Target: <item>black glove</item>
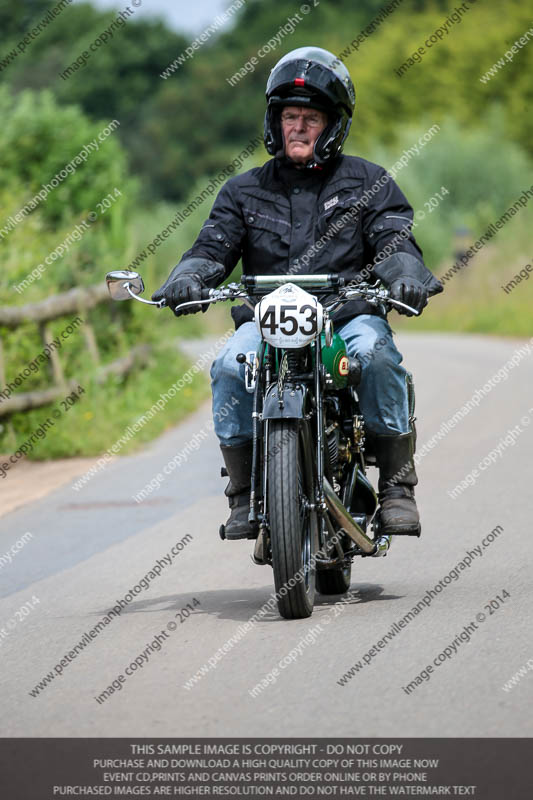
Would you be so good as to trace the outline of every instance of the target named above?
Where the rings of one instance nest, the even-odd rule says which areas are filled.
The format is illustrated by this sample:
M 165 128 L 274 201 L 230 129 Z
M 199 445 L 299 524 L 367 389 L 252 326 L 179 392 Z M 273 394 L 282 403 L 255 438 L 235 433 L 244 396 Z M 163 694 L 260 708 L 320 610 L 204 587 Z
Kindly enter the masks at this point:
M 152 300 L 157 301 L 164 299 L 176 316 L 185 315 L 207 310 L 210 304 L 192 305 L 176 311 L 176 306 L 183 303 L 197 301 L 208 298 L 209 288 L 213 288 L 224 276 L 224 268 L 222 264 L 201 258 L 190 258 L 177 265 L 172 271 L 167 280 L 152 296 Z
M 389 288 L 391 297 L 414 308 L 420 313 L 427 304 L 428 298 L 443 291 L 443 286 L 427 268 L 421 260 L 409 253 L 400 252 L 391 255 L 373 267 L 373 273 Z M 398 313 L 413 316 L 411 311 L 394 306 Z
M 428 299 L 428 292 L 425 286 L 418 280 L 412 277 L 402 277 L 393 281 L 389 288 L 391 298 L 407 304 L 419 312 L 427 305 Z M 413 312 L 398 306 L 394 306 L 395 310 L 400 314 L 404 314 L 408 316 L 413 316 Z

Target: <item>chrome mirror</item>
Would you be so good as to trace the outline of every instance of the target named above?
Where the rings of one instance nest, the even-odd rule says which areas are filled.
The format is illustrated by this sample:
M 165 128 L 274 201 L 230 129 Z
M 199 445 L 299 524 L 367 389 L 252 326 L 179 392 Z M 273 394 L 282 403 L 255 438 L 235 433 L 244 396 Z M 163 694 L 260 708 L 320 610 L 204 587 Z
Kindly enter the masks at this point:
M 126 270 L 118 270 L 107 273 L 106 277 L 106 281 L 109 293 L 113 300 L 119 301 L 131 299 L 132 295 L 138 295 L 143 293 L 145 288 L 142 278 L 137 272 Z

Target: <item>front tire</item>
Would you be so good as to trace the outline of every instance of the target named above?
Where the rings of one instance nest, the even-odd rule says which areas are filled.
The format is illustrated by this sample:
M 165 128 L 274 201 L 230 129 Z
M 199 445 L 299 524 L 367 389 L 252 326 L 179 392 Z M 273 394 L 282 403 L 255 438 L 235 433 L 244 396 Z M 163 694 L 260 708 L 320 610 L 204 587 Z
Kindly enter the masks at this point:
M 268 447 L 268 504 L 272 560 L 279 612 L 285 619 L 299 619 L 309 617 L 312 613 L 315 599 L 316 557 L 318 546 L 318 528 L 316 512 L 309 509 L 309 505 L 313 503 L 315 491 L 311 442 L 306 422 L 298 419 L 269 420 Z

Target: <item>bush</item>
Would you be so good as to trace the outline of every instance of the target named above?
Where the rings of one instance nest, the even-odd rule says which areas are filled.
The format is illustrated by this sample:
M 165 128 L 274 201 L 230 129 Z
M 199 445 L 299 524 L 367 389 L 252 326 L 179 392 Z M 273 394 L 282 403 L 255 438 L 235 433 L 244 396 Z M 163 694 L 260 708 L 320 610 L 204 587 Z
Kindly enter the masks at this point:
M 4 218 L 16 213 L 40 191 L 44 193 L 37 206 L 43 221 L 50 227 L 70 222 L 92 210 L 97 212 L 97 203 L 116 188 L 122 192 L 123 200 L 122 206 L 135 203 L 136 183 L 127 175 L 127 159 L 117 135 L 119 128 L 117 121 L 94 122 L 89 120 L 77 106 L 60 106 L 50 91 L 35 92 L 28 90 L 13 96 L 5 86 L 0 91 L 0 113 L 2 120 L 0 131 L 0 167 L 4 183 L 17 188 L 15 203 L 2 208 Z M 105 227 L 112 228 L 117 211 L 113 211 L 104 221 Z M 70 163 L 81 153 L 80 164 Z M 58 184 L 55 188 L 51 182 L 58 180 Z

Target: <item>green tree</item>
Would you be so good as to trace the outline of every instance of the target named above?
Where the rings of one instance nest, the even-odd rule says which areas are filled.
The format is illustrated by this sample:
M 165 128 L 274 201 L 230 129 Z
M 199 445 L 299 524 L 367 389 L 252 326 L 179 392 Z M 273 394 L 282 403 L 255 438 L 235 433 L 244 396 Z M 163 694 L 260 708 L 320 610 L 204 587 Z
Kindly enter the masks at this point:
M 40 216 L 50 227 L 72 220 L 82 213 L 97 209 L 96 205 L 109 192 L 118 187 L 129 199 L 125 202 L 134 203 L 136 188 L 128 175 L 126 154 L 117 136 L 120 127 L 107 129 L 110 135 L 105 136 L 104 127 L 113 121 L 108 119 L 103 122 L 96 122 L 89 119 L 78 106 L 61 106 L 50 91 L 35 92 L 28 89 L 14 96 L 5 86 L 0 91 L 0 114 L 4 122 L 0 130 L 0 168 L 4 182 L 16 189 L 16 206 L 1 209 L 4 217 L 17 212 L 22 198 L 24 203 L 28 202 L 41 190 L 45 195 L 37 201 Z M 83 152 L 78 164 L 73 160 Z M 65 167 L 69 167 L 63 174 L 59 174 Z

